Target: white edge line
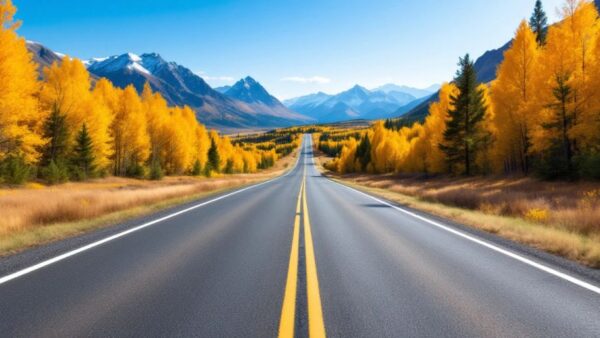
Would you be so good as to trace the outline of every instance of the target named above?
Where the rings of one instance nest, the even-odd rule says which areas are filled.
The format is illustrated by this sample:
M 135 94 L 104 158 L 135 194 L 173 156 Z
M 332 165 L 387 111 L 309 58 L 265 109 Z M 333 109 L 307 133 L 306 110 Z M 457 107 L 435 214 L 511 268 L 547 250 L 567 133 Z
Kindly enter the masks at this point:
M 62 254 L 53 258 L 41 262 L 0 278 L 0 285 L 50 265 L 58 262 L 75 255 L 127 235 L 153 225 L 212 203 L 240 193 L 278 180 L 287 176 L 295 170 L 300 162 L 301 152 L 300 153 L 293 168 L 283 175 L 248 187 L 243 188 L 207 201 L 198 204 L 160 218 L 143 224 L 108 237 Z
M 510 251 L 474 237 L 457 230 L 404 209 L 363 192 L 331 179 L 324 175 L 322 175 L 332 182 L 341 186 L 370 198 L 382 204 L 393 208 L 408 215 L 437 227 L 441 229 L 497 252 L 545 272 L 581 287 L 600 295 L 600 288 L 592 284 L 534 261 Z

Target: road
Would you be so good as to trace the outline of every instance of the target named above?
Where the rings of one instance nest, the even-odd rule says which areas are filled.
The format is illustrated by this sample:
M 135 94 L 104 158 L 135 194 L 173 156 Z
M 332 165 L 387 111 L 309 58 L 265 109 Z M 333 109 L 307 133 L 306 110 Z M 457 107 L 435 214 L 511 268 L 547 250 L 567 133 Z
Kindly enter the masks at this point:
M 451 223 L 414 213 L 336 183 L 322 176 L 313 163 L 310 138 L 306 136 L 298 163 L 287 175 L 259 185 L 195 202 L 145 219 L 102 237 L 92 237 L 75 247 L 67 239 L 63 251 L 47 257 L 35 250 L 3 260 L 4 266 L 16 265 L 0 276 L 0 337 L 184 336 L 221 337 L 326 336 L 335 337 L 454 337 L 475 336 L 508 337 L 600 337 L 600 291 L 597 281 L 525 251 L 515 249 L 491 238 L 454 227 Z

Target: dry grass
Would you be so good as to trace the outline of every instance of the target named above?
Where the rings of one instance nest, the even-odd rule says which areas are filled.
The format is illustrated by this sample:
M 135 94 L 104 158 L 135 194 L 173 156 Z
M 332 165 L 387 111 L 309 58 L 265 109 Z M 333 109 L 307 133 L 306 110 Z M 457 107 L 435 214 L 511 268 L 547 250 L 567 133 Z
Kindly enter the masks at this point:
M 112 224 L 130 217 L 137 216 L 218 192 L 266 180 L 281 174 L 292 165 L 295 156 L 289 156 L 277 162 L 275 167 L 257 174 L 248 174 L 232 175 L 210 178 L 178 177 L 169 177 L 157 182 L 112 177 L 81 183 L 70 183 L 48 187 L 37 184 L 32 184 L 19 189 L 4 188 L 0 189 L 0 255 L 15 252 L 19 250 L 76 234 L 105 225 Z
M 402 204 L 482 230 L 574 260 L 591 267 L 600 268 L 600 182 L 544 182 L 529 178 L 456 178 L 444 177 L 432 178 L 391 175 L 349 175 L 341 176 L 326 172 L 330 176 L 354 187 Z M 327 159 L 321 158 L 319 162 L 324 163 Z

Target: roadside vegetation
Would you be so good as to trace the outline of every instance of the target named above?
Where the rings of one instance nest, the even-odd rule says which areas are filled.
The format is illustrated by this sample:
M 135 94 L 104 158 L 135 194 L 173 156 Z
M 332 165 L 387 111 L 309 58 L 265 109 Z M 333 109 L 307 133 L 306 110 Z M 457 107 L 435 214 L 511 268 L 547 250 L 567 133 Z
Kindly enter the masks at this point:
M 238 188 L 276 177 L 292 167 L 297 157 L 289 155 L 276 163 L 272 168 L 253 174 L 214 175 L 210 178 L 186 176 L 165 177 L 162 181 L 141 180 L 129 178 L 111 177 L 90 180 L 85 182 L 72 182 L 48 186 L 37 183 L 29 183 L 19 188 L 0 188 L 0 208 L 2 215 L 0 222 L 0 256 L 17 252 L 23 249 L 60 239 L 76 235 L 105 226 L 113 225 L 119 222 L 231 189 Z

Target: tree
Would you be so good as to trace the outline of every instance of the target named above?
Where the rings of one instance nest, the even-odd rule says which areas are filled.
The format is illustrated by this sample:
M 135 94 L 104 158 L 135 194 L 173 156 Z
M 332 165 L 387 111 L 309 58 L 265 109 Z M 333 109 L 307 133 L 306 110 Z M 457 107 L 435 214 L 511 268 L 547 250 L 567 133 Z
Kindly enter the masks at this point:
M 495 113 L 494 124 L 500 129 L 502 133 L 495 144 L 495 149 L 497 156 L 495 166 L 503 168 L 505 172 L 519 172 L 527 174 L 530 166 L 531 129 L 538 109 L 534 106 L 536 89 L 535 76 L 538 72 L 539 51 L 535 35 L 524 20 L 522 21 L 517 31 L 510 48 L 504 53 L 504 60 L 498 68 L 497 78 L 493 83 L 491 89 L 491 98 Z
M 536 40 L 539 45 L 544 45 L 546 41 L 547 33 L 548 29 L 547 16 L 543 8 L 541 0 L 536 0 L 534 11 L 530 19 L 529 24 L 536 36 Z
M 44 123 L 43 130 L 43 136 L 46 142 L 41 151 L 42 155 L 40 164 L 43 168 L 49 166 L 51 162 L 64 164 L 68 151 L 68 141 L 69 135 L 66 120 L 66 116 L 60 112 L 56 105 L 52 110 L 51 114 L 48 116 Z
M 214 137 L 212 137 L 211 140 L 211 145 L 208 151 L 208 162 L 206 166 L 206 170 L 207 176 L 210 175 L 211 170 L 212 171 L 219 172 L 220 168 L 220 157 L 217 145 Z
M 556 83 L 553 92 L 554 101 L 549 107 L 553 113 L 548 117 L 546 122 L 541 125 L 546 131 L 546 141 L 548 146 L 542 155 L 540 167 L 541 174 L 547 178 L 570 177 L 574 176 L 573 161 L 574 145 L 569 133 L 574 121 L 574 112 L 568 107 L 572 107 L 573 93 L 572 89 L 568 83 L 570 78 L 568 74 L 563 74 L 556 77 Z
M 447 162 L 456 168 L 457 164 L 462 164 L 461 172 L 466 175 L 471 175 L 473 172 L 473 164 L 481 143 L 486 137 L 479 123 L 485 118 L 486 108 L 484 101 L 484 93 L 482 89 L 478 87 L 477 77 L 473 62 L 472 62 L 468 54 L 464 57 L 459 59 L 459 69 L 454 80 L 459 91 L 458 95 L 451 97 L 451 107 L 448 111 L 449 119 L 446 124 L 446 129 L 444 133 L 444 141 L 440 146 L 446 155 Z
M 16 34 L 16 30 L 21 24 L 12 19 L 17 10 L 10 0 L 2 0 L 0 4 L 0 160 L 5 157 L 13 155 L 23 160 L 28 164 L 36 162 L 39 157 L 39 148 L 44 143 L 40 134 L 41 122 L 36 96 L 39 88 L 37 80 L 38 76 L 37 70 L 31 56 L 26 47 L 25 40 Z
M 371 160 L 371 144 L 368 133 L 365 133 L 361 139 L 361 140 L 356 151 L 356 158 L 359 163 L 360 169 L 362 172 L 366 171 L 367 167 Z
M 77 136 L 72 160 L 78 179 L 84 180 L 92 176 L 95 170 L 93 148 L 93 143 L 88 131 L 86 124 L 84 123 Z

